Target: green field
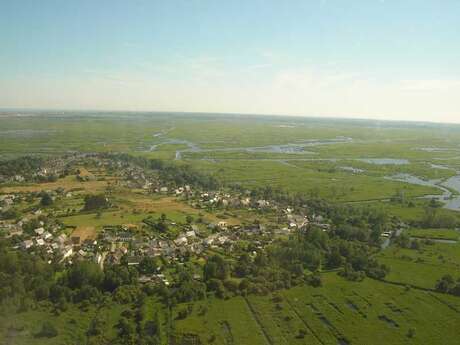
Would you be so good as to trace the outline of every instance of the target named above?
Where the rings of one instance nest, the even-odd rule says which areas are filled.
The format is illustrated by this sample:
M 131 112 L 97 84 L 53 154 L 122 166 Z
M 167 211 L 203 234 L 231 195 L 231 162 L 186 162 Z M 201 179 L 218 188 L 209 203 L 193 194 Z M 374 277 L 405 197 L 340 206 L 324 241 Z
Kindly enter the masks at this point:
M 321 288 L 299 287 L 278 293 L 276 297 L 271 295 L 263 297 L 251 296 L 246 299 L 239 297 L 224 301 L 210 299 L 206 302 L 194 304 L 192 314 L 185 319 L 176 321 L 175 330 L 180 333 L 192 333 L 198 335 L 204 344 L 350 344 L 375 344 L 376 338 L 385 339 L 386 344 L 456 344 L 457 325 L 460 302 L 459 298 L 413 289 L 407 290 L 403 287 L 393 285 L 368 279 L 359 283 L 351 283 L 344 280 L 334 273 L 324 274 L 324 284 Z M 410 329 L 415 329 L 415 335 L 409 339 L 408 334 Z M 186 307 L 181 304 L 178 309 Z
M 421 249 L 417 250 L 400 248 L 395 246 L 391 247 L 379 254 L 379 261 L 390 267 L 390 273 L 385 279 L 389 281 L 432 289 L 435 287 L 436 281 L 446 274 L 456 277 L 460 274 L 460 242 L 455 244 L 436 243 L 432 245 L 422 245 Z
M 460 232 L 458 230 L 450 229 L 428 229 L 412 228 L 408 230 L 408 235 L 412 237 L 424 239 L 426 238 L 430 239 L 453 240 L 458 240 L 460 236 Z

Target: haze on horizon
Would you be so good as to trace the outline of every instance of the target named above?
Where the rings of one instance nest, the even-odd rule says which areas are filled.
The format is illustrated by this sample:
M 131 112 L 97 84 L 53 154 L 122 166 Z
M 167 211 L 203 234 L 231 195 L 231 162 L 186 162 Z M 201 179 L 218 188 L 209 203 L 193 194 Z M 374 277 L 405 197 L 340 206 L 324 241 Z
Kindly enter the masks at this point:
M 2 2 L 0 17 L 0 108 L 92 109 L 274 114 L 446 122 L 460 122 L 460 55 L 459 32 L 460 2 L 455 0 L 356 0 L 352 1 L 328 0 L 295 1 L 100 1 L 17 0 Z

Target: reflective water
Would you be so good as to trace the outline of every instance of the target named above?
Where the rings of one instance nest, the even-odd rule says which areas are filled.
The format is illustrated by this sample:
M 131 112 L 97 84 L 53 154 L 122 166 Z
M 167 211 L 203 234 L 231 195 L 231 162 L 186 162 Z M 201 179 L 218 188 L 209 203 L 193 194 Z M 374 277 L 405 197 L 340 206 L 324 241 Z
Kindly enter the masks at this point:
M 364 159 L 356 159 L 359 161 L 371 164 L 382 165 L 405 165 L 410 163 L 409 160 L 405 159 L 385 158 L 368 158 Z
M 445 181 L 435 180 L 424 180 L 412 175 L 408 174 L 399 174 L 391 176 L 384 178 L 395 181 L 405 182 L 418 185 L 428 186 L 440 189 L 443 193 L 440 195 L 427 195 L 423 198 L 435 199 L 444 203 L 444 208 L 453 210 L 460 211 L 460 195 L 455 194 L 451 191 L 454 191 L 460 194 L 460 175 L 455 176 L 450 178 Z
M 187 149 L 176 150 L 176 160 L 181 160 L 184 153 L 195 152 L 239 152 L 262 153 L 283 153 L 305 155 L 317 154 L 314 152 L 306 150 L 304 148 L 325 145 L 351 142 L 353 138 L 341 137 L 332 139 L 315 139 L 299 141 L 300 142 L 277 145 L 257 146 L 245 147 L 214 148 L 202 148 L 197 144 L 187 140 L 177 139 L 166 139 L 159 143 L 151 146 L 149 150 L 154 152 L 160 145 L 169 144 L 179 144 L 186 145 Z M 163 135 L 163 132 L 154 133 L 154 137 L 159 137 Z

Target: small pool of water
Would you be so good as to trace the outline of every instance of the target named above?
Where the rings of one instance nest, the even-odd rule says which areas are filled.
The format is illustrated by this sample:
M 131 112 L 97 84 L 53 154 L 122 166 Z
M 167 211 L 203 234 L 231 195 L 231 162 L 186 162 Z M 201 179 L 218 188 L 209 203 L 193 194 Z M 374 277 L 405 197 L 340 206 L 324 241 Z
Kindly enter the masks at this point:
M 340 169 L 354 173 L 362 173 L 366 171 L 363 169 L 356 168 L 348 166 L 344 166 L 340 167 Z
M 409 160 L 405 159 L 384 158 L 383 158 L 368 158 L 364 159 L 356 159 L 359 161 L 371 164 L 380 165 L 406 165 L 410 163 Z

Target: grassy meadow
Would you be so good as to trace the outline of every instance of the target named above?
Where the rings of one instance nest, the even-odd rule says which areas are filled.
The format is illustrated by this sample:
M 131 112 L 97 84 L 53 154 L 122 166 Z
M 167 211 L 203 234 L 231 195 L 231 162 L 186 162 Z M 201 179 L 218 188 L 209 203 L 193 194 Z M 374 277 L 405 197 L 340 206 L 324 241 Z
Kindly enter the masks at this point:
M 207 301 L 193 304 L 192 314 L 185 319 L 176 321 L 175 328 L 177 332 L 198 334 L 204 344 L 374 344 L 377 336 L 389 344 L 455 344 L 460 301 L 454 297 L 404 287 L 367 279 L 358 283 L 351 283 L 344 280 L 335 273 L 323 274 L 324 279 L 323 286 L 318 288 L 308 287 L 298 287 L 280 292 L 275 295 L 239 297 L 224 301 L 211 299 Z M 185 305 L 179 305 L 177 309 L 185 308 Z

